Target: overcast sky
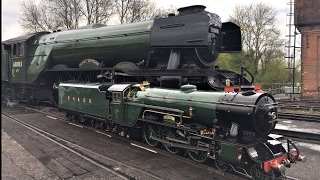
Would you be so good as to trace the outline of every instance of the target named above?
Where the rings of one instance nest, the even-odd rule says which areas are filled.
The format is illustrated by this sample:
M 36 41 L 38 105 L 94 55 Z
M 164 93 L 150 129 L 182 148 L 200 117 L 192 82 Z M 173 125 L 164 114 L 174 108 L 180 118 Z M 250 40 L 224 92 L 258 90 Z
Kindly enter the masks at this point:
M 226 1 L 218 0 L 155 0 L 156 4 L 160 7 L 168 8 L 171 4 L 175 7 L 181 7 L 193 5 L 203 5 L 207 7 L 206 11 L 217 13 L 221 18 L 224 23 L 231 14 L 236 5 L 245 5 L 253 3 L 257 3 L 262 2 L 268 5 L 272 6 L 278 11 L 277 20 L 277 24 L 278 28 L 282 31 L 281 39 L 285 39 L 286 26 L 287 22 L 287 17 L 286 15 L 289 10 L 289 6 L 286 4 L 291 0 L 224 0 Z M 24 34 L 18 22 L 20 13 L 20 3 L 24 0 L 1 0 L 2 7 L 2 11 L 1 22 L 2 23 L 1 30 L 1 41 L 13 38 Z M 35 0 L 40 1 L 42 0 Z

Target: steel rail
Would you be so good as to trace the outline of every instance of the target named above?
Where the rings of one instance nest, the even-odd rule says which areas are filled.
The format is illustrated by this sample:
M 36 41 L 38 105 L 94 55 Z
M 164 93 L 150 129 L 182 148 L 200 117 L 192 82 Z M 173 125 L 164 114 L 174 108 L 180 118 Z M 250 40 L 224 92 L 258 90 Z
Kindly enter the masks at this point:
M 12 120 L 25 127 L 34 132 L 51 141 L 56 144 L 73 153 L 84 159 L 113 174 L 122 179 L 128 180 L 133 178 L 131 176 L 125 175 L 117 170 L 112 169 L 100 163 L 99 162 L 99 161 L 92 158 L 77 151 L 82 150 L 99 157 L 115 163 L 140 173 L 158 180 L 163 180 L 163 179 L 154 175 L 141 170 L 123 163 L 92 151 L 88 149 L 73 143 L 67 140 L 61 138 L 57 136 L 45 131 L 25 122 L 19 120 L 8 115 L 2 113 L 2 115 L 6 116 Z
M 304 121 L 311 122 L 320 122 L 320 115 L 309 115 L 303 114 L 287 113 L 278 113 L 278 118 L 294 120 Z
M 97 133 L 101 134 L 121 140 L 129 143 L 134 146 L 138 146 L 143 149 L 148 149 L 148 151 L 154 151 L 161 154 L 172 158 L 185 163 L 189 164 L 198 168 L 206 170 L 210 172 L 214 173 L 212 178 L 214 179 L 221 178 L 221 176 L 226 178 L 227 179 L 233 179 L 244 180 L 249 178 L 244 176 L 239 176 L 239 174 L 235 174 L 232 172 L 224 172 L 217 169 L 210 164 L 204 163 L 206 164 L 198 163 L 185 157 L 177 155 L 175 155 L 165 150 L 154 147 L 149 146 L 144 143 L 140 142 L 113 134 L 114 133 L 104 131 L 84 124 L 73 121 L 67 120 L 66 118 L 56 117 L 54 116 L 60 116 L 62 115 L 54 112 L 45 112 L 41 110 L 37 109 L 33 109 L 32 107 L 28 107 L 23 105 L 15 105 L 17 106 L 26 109 L 30 111 L 34 111 L 48 116 L 55 117 L 56 119 L 57 120 L 65 122 L 75 126 L 81 126 L 81 128 L 84 128 L 95 131 Z M 77 145 L 72 145 L 71 143 L 71 147 L 77 147 Z M 218 176 L 217 178 L 214 176 Z M 54 113 L 55 115 L 51 114 Z M 103 155 L 98 155 L 101 156 Z M 154 178 L 157 179 L 159 178 Z
M 274 129 L 272 133 L 279 134 L 280 134 L 287 137 L 291 137 L 301 139 L 311 140 L 320 141 L 320 134 L 314 133 L 310 133 L 299 131 L 282 130 L 280 129 Z

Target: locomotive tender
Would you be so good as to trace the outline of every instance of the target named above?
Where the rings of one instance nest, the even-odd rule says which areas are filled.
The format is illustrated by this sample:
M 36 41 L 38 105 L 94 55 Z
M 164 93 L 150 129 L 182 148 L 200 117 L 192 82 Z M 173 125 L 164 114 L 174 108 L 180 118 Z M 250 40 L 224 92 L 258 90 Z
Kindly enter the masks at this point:
M 305 162 L 306 158 L 302 156 L 292 140 L 281 142 L 277 136 L 270 134 L 277 122 L 277 104 L 271 95 L 257 90 L 218 92 L 210 90 L 197 90 L 196 86 L 187 84 L 178 89 L 160 88 L 162 87 L 151 88 L 147 82 L 139 84 L 129 83 L 125 84 L 103 83 L 97 83 L 87 84 L 75 82 L 64 82 L 59 84 L 59 109 L 66 112 L 66 116 L 71 120 L 81 122 L 88 122 L 93 126 L 124 136 L 138 138 L 142 137 L 151 146 L 163 145 L 165 149 L 174 154 L 184 151 L 194 160 L 201 163 L 209 159 L 213 159 L 217 168 L 223 172 L 230 168 L 235 171 L 253 179 L 273 179 L 283 177 L 286 168 L 290 167 L 292 163 L 299 161 Z
M 60 82 L 68 80 L 75 80 L 87 82 L 109 81 L 116 82 L 134 82 L 148 80 L 152 85 L 166 87 L 174 87 L 179 88 L 181 84 L 193 83 L 200 89 L 213 89 L 220 90 L 224 88 L 227 82 L 233 85 L 240 85 L 240 74 L 224 70 L 213 70 L 214 65 L 219 53 L 241 52 L 241 34 L 239 26 L 231 22 L 221 23 L 219 15 L 205 11 L 205 6 L 197 5 L 179 9 L 179 14 L 175 16 L 137 23 L 109 26 L 97 24 L 81 27 L 75 30 L 48 32 L 40 32 L 11 39 L 2 42 L 2 92 L 7 96 L 33 103 L 34 101 L 50 99 L 53 104 L 57 106 L 58 98 L 57 88 Z M 245 77 L 241 82 L 241 85 L 252 85 Z

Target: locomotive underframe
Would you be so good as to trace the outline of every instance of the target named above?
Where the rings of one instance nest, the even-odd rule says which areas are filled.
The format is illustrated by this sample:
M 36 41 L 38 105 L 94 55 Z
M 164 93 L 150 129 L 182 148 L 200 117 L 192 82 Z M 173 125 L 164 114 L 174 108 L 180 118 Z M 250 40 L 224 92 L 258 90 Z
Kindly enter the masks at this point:
M 119 135 L 137 139 L 142 139 L 147 142 L 150 146 L 160 147 L 162 145 L 170 152 L 174 154 L 178 154 L 183 150 L 194 160 L 201 163 L 209 159 L 215 160 L 215 163 L 218 169 L 222 171 L 226 171 L 231 168 L 234 171 L 238 173 L 251 178 L 251 173 L 252 169 L 260 169 L 260 173 L 274 178 L 281 176 L 281 173 L 276 171 L 271 171 L 265 172 L 263 169 L 264 162 L 251 157 L 248 152 L 248 148 L 265 140 L 256 140 L 255 144 L 238 141 L 234 139 L 226 137 L 230 130 L 224 128 L 220 131 L 224 134 L 211 135 L 201 134 L 201 131 L 208 132 L 206 128 L 199 130 L 189 128 L 195 124 L 185 124 L 181 125 L 175 123 L 169 122 L 154 121 L 154 119 L 145 119 L 139 118 L 133 126 L 122 125 L 115 122 L 111 117 L 107 118 L 94 116 L 80 113 L 75 111 L 60 109 L 67 112 L 66 116 L 69 120 L 86 123 L 96 128 L 99 128 Z M 145 134 L 146 128 L 145 130 L 146 125 L 159 128 L 159 134 L 155 133 Z M 165 135 L 165 128 L 169 128 L 179 132 L 176 137 Z

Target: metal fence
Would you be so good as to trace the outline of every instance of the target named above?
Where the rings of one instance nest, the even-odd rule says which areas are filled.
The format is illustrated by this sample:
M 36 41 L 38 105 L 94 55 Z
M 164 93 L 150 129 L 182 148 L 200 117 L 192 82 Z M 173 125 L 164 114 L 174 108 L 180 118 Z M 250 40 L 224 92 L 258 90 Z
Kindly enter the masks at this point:
M 261 86 L 262 86 L 262 90 L 269 93 L 273 95 L 278 94 L 300 94 L 301 89 L 300 86 L 295 86 L 293 90 L 292 85 L 292 83 L 262 83 Z

